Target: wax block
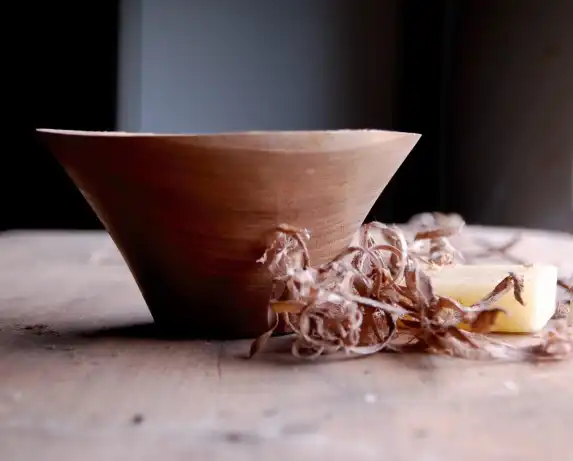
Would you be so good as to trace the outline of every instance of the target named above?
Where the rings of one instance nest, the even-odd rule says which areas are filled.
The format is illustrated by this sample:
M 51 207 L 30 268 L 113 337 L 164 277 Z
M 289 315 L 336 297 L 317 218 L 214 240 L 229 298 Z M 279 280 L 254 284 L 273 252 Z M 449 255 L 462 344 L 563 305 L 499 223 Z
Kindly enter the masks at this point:
M 506 310 L 508 315 L 503 314 L 499 315 L 492 331 L 502 333 L 536 333 L 543 329 L 554 313 L 556 305 L 558 269 L 554 266 L 537 264 L 525 266 L 519 265 L 458 265 L 448 266 L 427 271 L 432 281 L 436 294 L 450 297 L 468 306 L 477 302 L 491 291 L 510 271 L 523 278 L 524 282 L 523 298 L 525 305 L 523 306 L 515 300 L 512 289 L 507 293 L 495 304 Z

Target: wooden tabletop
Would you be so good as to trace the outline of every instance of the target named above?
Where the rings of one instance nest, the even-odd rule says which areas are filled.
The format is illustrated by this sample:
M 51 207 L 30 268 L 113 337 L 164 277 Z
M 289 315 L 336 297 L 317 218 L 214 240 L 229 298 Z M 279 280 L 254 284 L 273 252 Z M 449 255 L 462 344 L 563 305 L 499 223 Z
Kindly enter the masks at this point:
M 218 460 L 249 461 L 281 459 L 312 460 L 497 461 L 551 460 L 568 461 L 573 459 L 573 360 L 541 365 L 480 363 L 426 356 L 380 354 L 360 359 L 331 359 L 310 363 L 297 361 L 283 352 L 286 338 L 273 339 L 270 352 L 245 361 L 249 341 L 222 343 L 162 339 L 155 333 L 151 318 L 134 283 L 104 232 L 9 232 L 0 235 L 0 459 L 8 461 Z M 560 265 L 563 275 L 573 274 L 573 237 L 528 230 L 509 252 L 515 257 Z M 516 230 L 470 227 L 462 243 L 473 252 L 483 252 L 483 244 L 502 244 L 512 237 Z

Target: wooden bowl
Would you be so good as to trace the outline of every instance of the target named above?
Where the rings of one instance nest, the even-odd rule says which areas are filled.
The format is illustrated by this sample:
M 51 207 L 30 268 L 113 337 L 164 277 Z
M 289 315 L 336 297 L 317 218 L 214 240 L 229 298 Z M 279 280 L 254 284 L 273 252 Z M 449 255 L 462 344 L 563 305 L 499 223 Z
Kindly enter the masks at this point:
M 270 293 L 270 281 L 266 270 L 256 262 L 264 250 L 269 233 L 279 224 L 285 223 L 310 229 L 312 235 L 310 250 L 313 263 L 323 263 L 346 247 L 376 200 L 420 137 L 416 134 L 371 130 L 230 133 L 210 135 L 173 135 L 106 132 L 81 132 L 40 129 L 39 134 L 87 200 L 113 239 L 132 273 L 156 323 L 162 327 L 195 337 L 231 338 L 256 336 L 268 328 L 267 305 Z

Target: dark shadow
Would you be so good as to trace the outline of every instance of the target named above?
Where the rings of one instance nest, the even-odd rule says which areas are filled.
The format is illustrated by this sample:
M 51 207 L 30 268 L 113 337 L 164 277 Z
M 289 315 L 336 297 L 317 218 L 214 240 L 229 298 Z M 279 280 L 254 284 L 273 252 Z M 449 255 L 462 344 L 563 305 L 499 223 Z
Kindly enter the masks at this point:
M 161 342 L 168 343 L 188 341 L 189 342 L 196 342 L 200 340 L 185 335 L 173 333 L 163 330 L 151 321 L 138 323 L 87 329 L 60 329 L 56 330 L 47 325 L 41 324 L 31 324 L 0 327 L 0 335 L 12 349 L 39 349 L 59 351 L 68 350 L 78 350 L 83 347 L 110 340 L 119 341 L 127 346 L 131 343 L 144 342 Z
M 359 360 L 370 356 L 364 356 L 346 355 L 342 353 L 321 357 L 315 360 L 302 360 L 295 357 L 291 354 L 291 348 L 293 337 L 289 335 L 274 336 L 254 358 L 248 358 L 251 343 L 251 339 L 222 341 L 196 338 L 191 336 L 162 329 L 152 321 L 137 323 L 86 329 L 69 329 L 55 330 L 47 325 L 39 324 L 30 324 L 4 328 L 0 333 L 13 349 L 19 350 L 28 349 L 52 351 L 81 353 L 83 348 L 89 348 L 100 343 L 109 343 L 110 339 L 119 345 L 118 349 L 123 345 L 128 348 L 161 343 L 168 347 L 192 347 L 197 343 L 208 344 L 225 350 L 223 354 L 227 359 L 244 361 L 245 365 L 250 361 L 254 361 L 261 365 L 272 367 L 302 367 L 351 360 Z
M 110 339 L 132 341 L 140 341 L 177 342 L 208 342 L 231 343 L 241 341 L 241 339 L 223 339 L 197 334 L 191 330 L 176 330 L 163 328 L 156 323 L 151 321 L 132 324 L 121 325 L 90 329 L 78 330 L 70 330 L 62 334 L 62 336 L 75 337 L 82 340 L 105 340 Z
M 249 367 L 249 362 L 256 362 L 259 367 L 297 369 L 315 366 L 320 371 L 328 364 L 360 360 L 364 365 L 363 375 L 371 374 L 373 369 L 386 365 L 391 365 L 393 371 L 398 373 L 402 370 L 416 371 L 416 374 L 423 383 L 434 386 L 438 385 L 437 376 L 445 370 L 470 368 L 478 366 L 482 370 L 490 369 L 501 365 L 507 365 L 507 361 L 478 361 L 419 353 L 381 353 L 363 356 L 340 353 L 320 357 L 314 360 L 304 360 L 296 358 L 291 354 L 292 336 L 288 335 L 273 337 L 257 355 L 249 359 L 250 340 L 235 340 L 225 341 L 203 340 L 163 330 L 151 321 L 88 329 L 55 330 L 46 325 L 36 324 L 12 326 L 0 328 L 0 337 L 7 346 L 7 350 L 24 350 L 45 351 L 45 353 L 66 354 L 73 360 L 86 354 L 90 356 L 99 349 L 91 348 L 97 344 L 114 345 L 111 356 L 115 357 L 126 351 L 146 353 L 147 347 L 161 344 L 158 351 L 184 347 L 192 355 L 194 344 L 202 348 L 207 347 L 216 348 L 219 363 L 240 361 Z M 109 348 L 104 346 L 101 350 L 101 354 L 109 353 Z
M 161 328 L 153 322 L 146 322 L 142 323 L 122 325 L 116 326 L 92 329 L 93 330 L 79 330 L 72 333 L 81 338 L 92 339 L 112 339 L 135 340 L 179 341 L 190 340 L 196 340 L 199 338 L 191 338 L 181 332 L 171 332 Z

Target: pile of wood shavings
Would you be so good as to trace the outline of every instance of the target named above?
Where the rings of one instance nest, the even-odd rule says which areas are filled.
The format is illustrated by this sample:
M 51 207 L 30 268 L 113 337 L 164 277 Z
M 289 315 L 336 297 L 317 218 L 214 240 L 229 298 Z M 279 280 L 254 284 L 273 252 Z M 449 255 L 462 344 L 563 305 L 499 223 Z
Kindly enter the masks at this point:
M 573 276 L 568 280 L 562 279 L 558 280 L 558 286 L 562 289 L 562 294 L 558 302 L 557 308 L 553 317 L 555 319 L 568 319 L 569 321 L 573 320 L 571 309 L 573 308 Z
M 357 242 L 325 265 L 312 267 L 307 246 L 310 236 L 308 231 L 287 225 L 279 226 L 271 243 L 259 261 L 267 267 L 273 277 L 273 293 L 269 308 L 273 321 L 272 328 L 252 342 L 250 357 L 259 352 L 278 326 L 281 319 L 294 335 L 292 354 L 297 357 L 310 359 L 340 351 L 361 355 L 381 352 L 428 352 L 472 359 L 532 360 L 565 358 L 573 349 L 573 340 L 565 321 L 558 321 L 542 335 L 537 345 L 515 346 L 487 336 L 502 310 L 495 305 L 497 301 L 510 290 L 518 302 L 522 304 L 523 279 L 510 272 L 483 299 L 471 306 L 464 306 L 452 298 L 436 295 L 426 269 L 454 264 L 463 258 L 448 239 L 461 231 L 465 222 L 457 215 L 426 213 L 411 220 L 417 231 L 410 242 L 401 228 L 374 222 L 362 225 Z

